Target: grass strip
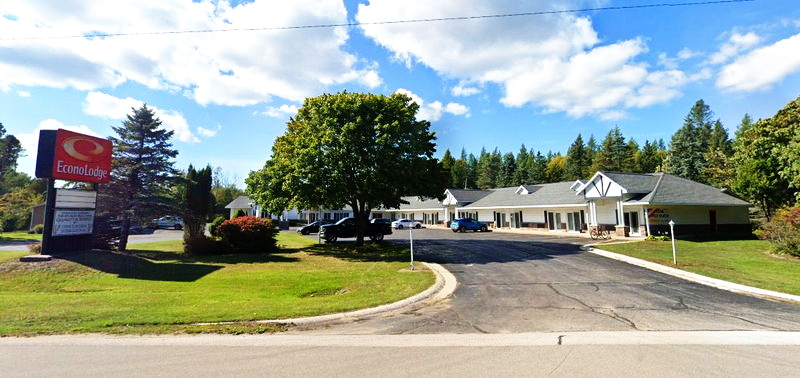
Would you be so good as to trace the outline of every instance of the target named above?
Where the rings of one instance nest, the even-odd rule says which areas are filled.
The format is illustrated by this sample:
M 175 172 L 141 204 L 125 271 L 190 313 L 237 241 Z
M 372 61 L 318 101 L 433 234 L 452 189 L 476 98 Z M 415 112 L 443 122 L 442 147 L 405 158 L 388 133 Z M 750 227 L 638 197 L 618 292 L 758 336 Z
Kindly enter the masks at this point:
M 671 242 L 655 241 L 601 245 L 601 249 L 630 256 L 714 278 L 764 289 L 796 295 L 800 295 L 800 259 L 771 254 L 769 242 L 761 240 L 692 241 L 688 240 L 677 240 L 676 245 L 678 260 L 678 266 L 673 265 L 673 259 Z

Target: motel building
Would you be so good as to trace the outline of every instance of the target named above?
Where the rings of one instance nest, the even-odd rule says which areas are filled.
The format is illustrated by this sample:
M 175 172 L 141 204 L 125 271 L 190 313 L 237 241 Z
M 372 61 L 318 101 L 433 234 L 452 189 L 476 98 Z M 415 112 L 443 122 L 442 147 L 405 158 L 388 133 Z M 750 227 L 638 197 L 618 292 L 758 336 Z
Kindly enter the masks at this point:
M 405 218 L 419 221 L 430 227 L 448 227 L 450 220 L 459 217 L 470 217 L 486 223 L 494 230 L 538 231 L 560 233 L 587 233 L 592 227 L 611 231 L 618 236 L 643 237 L 650 235 L 669 235 L 669 220 L 675 221 L 675 233 L 679 235 L 719 233 L 737 234 L 750 232 L 748 208 L 750 204 L 710 186 L 665 173 L 620 173 L 599 171 L 587 180 L 479 190 L 447 189 L 443 200 L 403 197 L 408 203 L 396 209 L 382 209 L 384 217 L 394 219 Z

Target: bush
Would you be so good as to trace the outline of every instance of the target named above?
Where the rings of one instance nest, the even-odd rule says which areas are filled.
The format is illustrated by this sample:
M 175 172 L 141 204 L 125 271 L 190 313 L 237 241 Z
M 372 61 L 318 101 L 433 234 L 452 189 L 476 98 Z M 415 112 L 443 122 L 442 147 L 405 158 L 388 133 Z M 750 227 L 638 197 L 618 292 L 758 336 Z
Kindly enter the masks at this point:
M 230 245 L 234 252 L 241 253 L 250 253 L 271 252 L 276 249 L 276 241 L 275 237 L 278 231 L 274 222 L 270 219 L 253 217 L 254 216 L 244 216 L 225 221 L 217 227 L 217 231 L 222 241 Z
M 800 256 L 800 206 L 789 208 L 780 209 L 775 216 L 769 221 L 763 224 L 761 231 L 756 234 L 761 238 L 770 241 L 775 252 L 783 254 L 788 254 L 796 256 Z
M 33 254 L 41 254 L 42 243 L 36 243 L 34 244 L 29 244 L 27 247 L 29 251 Z
M 43 224 L 35 224 L 33 228 L 33 233 L 38 234 L 43 234 L 43 230 L 44 228 Z
M 201 256 L 218 255 L 229 254 L 233 252 L 229 244 L 217 239 L 204 236 L 202 236 L 191 238 L 184 243 L 184 252 L 193 256 Z
M 209 227 L 209 232 L 211 236 L 218 237 L 218 233 L 217 229 L 227 218 L 223 216 L 217 216 L 211 223 Z

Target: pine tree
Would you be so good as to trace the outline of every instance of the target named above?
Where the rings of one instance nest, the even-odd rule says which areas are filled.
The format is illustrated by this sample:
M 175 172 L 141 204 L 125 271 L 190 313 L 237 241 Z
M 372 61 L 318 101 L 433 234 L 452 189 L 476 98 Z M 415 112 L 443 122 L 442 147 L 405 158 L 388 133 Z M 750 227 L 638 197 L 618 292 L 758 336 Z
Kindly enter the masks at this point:
M 478 164 L 478 160 L 471 152 L 467 159 L 467 178 L 466 182 L 467 182 L 466 188 L 473 189 L 477 188 Z
M 650 143 L 647 139 L 639 154 L 639 167 L 641 172 L 649 173 L 656 172 L 663 162 L 662 156 L 660 156 L 657 142 Z
M 714 126 L 711 132 L 710 137 L 708 143 L 708 152 L 712 152 L 718 150 L 725 154 L 726 156 L 730 156 L 732 153 L 732 143 L 726 130 L 723 126 L 720 120 L 714 121 Z
M 639 144 L 633 139 L 630 139 L 627 144 L 625 161 L 623 165 L 623 172 L 642 172 L 641 167 Z
M 462 148 L 462 153 L 460 158 L 454 162 L 451 171 L 451 180 L 450 187 L 455 188 L 465 188 L 467 183 L 467 162 L 465 153 Z
M 515 173 L 517 169 L 517 166 L 515 158 L 513 154 L 509 152 L 504 155 L 503 156 L 499 181 L 500 181 L 498 186 L 504 187 L 509 186 L 515 186 Z
M 514 176 L 514 180 L 513 185 L 522 185 L 526 184 L 530 182 L 529 175 L 532 164 L 532 158 L 529 154 L 526 146 L 522 144 L 518 153 L 516 157 L 516 161 L 517 167 Z
M 444 154 L 441 160 L 442 166 L 442 168 L 448 171 L 449 172 L 452 168 L 455 161 L 455 160 L 449 150 L 450 149 L 447 149 Z
M 584 144 L 581 134 L 579 134 L 568 150 L 566 158 L 566 162 L 564 178 L 568 180 L 575 180 L 584 178 L 591 163 L 587 147 Z
M 156 210 L 174 209 L 174 205 L 166 196 L 169 186 L 176 182 L 177 172 L 173 167 L 178 151 L 172 148 L 170 140 L 174 133 L 161 128 L 161 122 L 147 106 L 143 105 L 140 109 L 134 109 L 120 127 L 112 127 L 119 137 L 110 137 L 114 146 L 111 179 L 107 189 L 100 191 L 111 204 L 110 208 L 122 216 L 119 249 L 123 251 L 126 249 L 131 219 L 142 218 Z
M 585 171 L 583 173 L 583 177 L 591 177 L 596 171 L 594 168 L 594 164 L 598 150 L 598 146 L 595 138 L 593 134 L 592 134 L 586 144 L 587 158 L 588 164 Z
M 600 149 L 596 155 L 593 170 L 598 171 L 603 170 L 621 172 L 625 170 L 626 162 L 629 158 L 628 147 L 623 136 L 621 131 L 618 127 L 614 127 L 607 135 L 603 141 Z
M 712 114 L 708 106 L 702 100 L 698 100 L 685 118 L 684 126 L 673 135 L 669 150 L 669 172 L 687 179 L 702 182 L 707 182 L 702 175 L 706 165 L 705 154 L 708 150 L 712 128 L 710 121 Z
M 558 182 L 563 181 L 566 172 L 565 168 L 566 168 L 567 159 L 563 156 L 559 154 L 555 154 L 549 161 L 546 166 L 545 173 L 546 171 L 547 182 Z
M 530 184 L 546 183 L 548 180 L 546 171 L 549 160 L 539 151 L 534 153 L 532 149 L 530 155 L 532 157 L 532 161 L 530 173 Z

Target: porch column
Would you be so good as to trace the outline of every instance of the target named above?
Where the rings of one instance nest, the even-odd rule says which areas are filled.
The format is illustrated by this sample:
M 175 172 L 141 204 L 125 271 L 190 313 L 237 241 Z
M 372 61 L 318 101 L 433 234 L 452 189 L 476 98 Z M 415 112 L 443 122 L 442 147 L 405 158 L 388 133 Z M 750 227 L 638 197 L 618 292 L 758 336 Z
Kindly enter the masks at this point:
M 643 211 L 646 228 L 646 231 L 647 235 L 645 236 L 650 236 L 651 234 L 649 220 L 649 210 L 647 207 L 643 207 Z

